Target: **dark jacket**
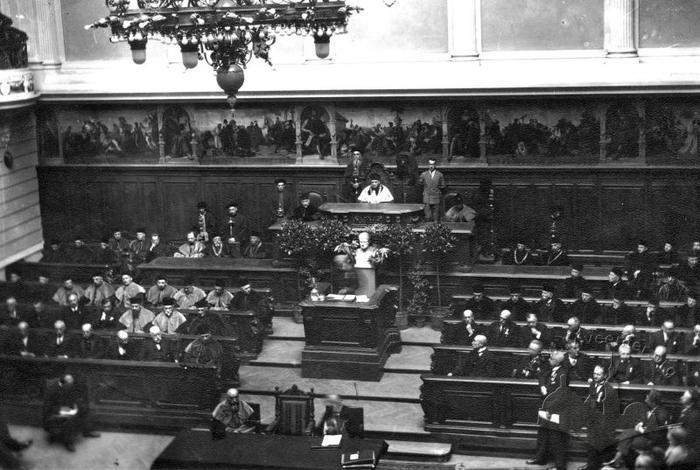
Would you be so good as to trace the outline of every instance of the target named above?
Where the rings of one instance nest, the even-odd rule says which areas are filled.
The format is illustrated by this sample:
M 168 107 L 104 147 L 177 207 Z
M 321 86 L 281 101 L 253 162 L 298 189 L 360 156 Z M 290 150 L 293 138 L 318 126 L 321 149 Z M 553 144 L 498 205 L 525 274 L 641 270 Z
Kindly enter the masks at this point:
M 535 306 L 538 319 L 547 322 L 559 322 L 561 323 L 565 321 L 568 315 L 568 311 L 565 304 L 559 298 L 553 298 L 548 300 L 542 299 L 537 302 Z
M 680 334 L 676 332 L 670 333 L 667 340 L 664 337 L 663 331 L 657 331 L 650 335 L 649 342 L 649 347 L 652 351 L 657 346 L 665 346 L 668 354 L 675 354 L 682 353 L 683 342 Z
M 88 359 L 103 359 L 105 354 L 105 344 L 103 339 L 93 334 L 89 339 L 82 337 L 76 341 L 76 349 L 77 357 Z
M 619 356 L 613 358 L 609 373 L 609 381 L 620 383 L 626 382 L 635 383 L 642 383 L 642 366 L 640 360 L 636 358 L 631 358 L 623 362 Z
M 471 351 L 467 354 L 461 355 L 457 366 L 452 372 L 453 375 L 461 376 L 482 377 L 493 377 L 495 374 L 495 359 L 493 354 L 490 350 L 486 349 L 480 355 L 476 349 Z
M 51 333 L 45 341 L 44 346 L 44 354 L 50 357 L 65 356 L 72 357 L 76 357 L 75 339 L 71 336 L 67 334 L 64 334 L 62 344 L 57 344 L 58 339 L 56 333 Z
M 566 369 L 570 381 L 586 381 L 590 374 L 590 370 L 589 357 L 580 351 L 578 357 L 576 360 L 576 364 L 572 366 L 569 354 L 566 352 L 564 360 L 562 363 L 562 367 Z
M 119 353 L 119 345 L 117 341 L 114 341 L 109 344 L 106 350 L 105 355 L 105 359 L 118 360 L 137 360 L 139 355 L 139 351 L 138 344 L 132 341 L 131 341 L 124 347 L 125 351 L 123 355 Z
M 500 321 L 496 321 L 490 325 L 487 333 L 487 337 L 491 346 L 500 347 L 518 347 L 521 339 L 521 334 L 520 329 L 514 322 L 510 321 L 504 322 L 502 325 Z
M 544 373 L 547 368 L 546 361 L 541 354 L 533 357 L 529 356 L 520 356 L 515 367 L 512 372 L 512 377 L 518 378 L 539 379 L 542 374 Z
M 527 314 L 532 311 L 532 306 L 526 300 L 521 297 L 515 303 L 512 299 L 502 302 L 500 306 L 500 310 L 507 310 L 511 312 L 511 319 L 514 321 L 525 321 Z
M 644 377 L 644 383 L 651 383 L 654 385 L 680 385 L 680 375 L 678 365 L 667 359 L 662 362 L 663 363 L 658 364 L 651 362 L 645 364 Z
M 552 330 L 543 323 L 538 322 L 535 327 L 540 333 L 539 339 L 533 334 L 529 325 L 526 325 L 521 328 L 521 332 L 522 338 L 521 344 L 525 347 L 533 340 L 538 340 L 543 343 L 543 347 L 548 347 L 552 340 Z
M 156 346 L 156 343 L 150 338 L 146 338 L 141 344 L 138 359 L 142 361 L 169 362 L 173 362 L 175 359 L 174 351 L 167 340 L 163 339 L 160 343 L 160 348 Z
M 482 295 L 480 299 L 477 299 L 473 297 L 467 300 L 464 305 L 464 309 L 462 311 L 467 309 L 472 310 L 476 319 L 480 320 L 491 319 L 495 317 L 495 311 L 496 305 L 494 301 L 485 295 Z
M 578 317 L 582 323 L 599 323 L 602 318 L 602 313 L 600 304 L 594 299 L 585 302 L 579 299 L 572 304 L 571 311 L 571 315 Z

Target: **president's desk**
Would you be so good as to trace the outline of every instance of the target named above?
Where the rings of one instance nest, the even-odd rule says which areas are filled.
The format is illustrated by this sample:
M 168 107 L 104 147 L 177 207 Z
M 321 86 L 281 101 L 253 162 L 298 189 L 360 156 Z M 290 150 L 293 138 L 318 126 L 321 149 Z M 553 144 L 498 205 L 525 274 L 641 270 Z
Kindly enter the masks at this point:
M 394 324 L 397 303 L 395 286 L 379 285 L 369 302 L 315 301 L 307 300 L 300 302 L 304 323 L 306 344 L 302 354 L 302 377 L 355 380 L 379 381 L 383 374 L 383 368 L 389 354 L 401 352 L 401 339 L 398 331 Z

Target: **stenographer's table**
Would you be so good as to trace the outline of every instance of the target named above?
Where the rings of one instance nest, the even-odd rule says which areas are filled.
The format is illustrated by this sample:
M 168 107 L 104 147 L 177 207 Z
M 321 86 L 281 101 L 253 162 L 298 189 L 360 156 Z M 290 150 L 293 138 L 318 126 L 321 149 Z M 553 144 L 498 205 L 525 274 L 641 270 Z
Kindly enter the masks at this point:
M 314 448 L 320 445 L 321 437 L 226 433 L 224 440 L 212 441 L 211 434 L 207 431 L 188 430 L 181 432 L 157 458 L 151 469 L 232 468 L 324 470 L 341 469 L 341 455 L 346 452 L 352 452 L 360 450 L 373 450 L 378 459 L 386 452 L 388 446 L 383 440 L 343 439 L 339 448 Z

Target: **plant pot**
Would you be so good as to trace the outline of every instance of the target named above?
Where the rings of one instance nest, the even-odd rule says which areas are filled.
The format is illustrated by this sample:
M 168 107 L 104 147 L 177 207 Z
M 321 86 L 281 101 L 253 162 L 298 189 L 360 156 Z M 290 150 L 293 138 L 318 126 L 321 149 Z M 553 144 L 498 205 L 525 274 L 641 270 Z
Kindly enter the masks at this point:
M 408 328 L 408 314 L 405 312 L 397 311 L 395 315 L 395 326 L 400 330 L 404 330 Z
M 450 315 L 450 311 L 448 307 L 433 307 L 431 310 L 431 328 L 437 331 L 441 331 L 443 326 L 443 320 Z
M 425 326 L 426 321 L 426 317 L 422 315 L 418 315 L 413 317 L 414 326 L 418 328 L 421 328 Z

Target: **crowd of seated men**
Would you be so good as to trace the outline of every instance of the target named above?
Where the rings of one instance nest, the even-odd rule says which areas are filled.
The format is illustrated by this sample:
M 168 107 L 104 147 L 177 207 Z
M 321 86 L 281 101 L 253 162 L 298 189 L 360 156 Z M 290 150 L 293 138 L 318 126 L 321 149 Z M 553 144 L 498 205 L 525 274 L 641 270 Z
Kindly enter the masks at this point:
M 206 292 L 194 285 L 189 278 L 179 290 L 169 284 L 165 276 L 157 274 L 155 284 L 147 289 L 135 282 L 130 274 L 122 274 L 120 285 L 113 286 L 105 281 L 102 275 L 96 274 L 84 289 L 67 278 L 48 299 L 33 297 L 37 293 L 16 278 L 0 312 L 0 354 L 43 357 L 70 357 L 90 359 L 112 359 L 166 361 L 193 361 L 221 365 L 221 346 L 212 336 L 225 336 L 226 326 L 218 311 L 256 311 L 265 327 L 271 329 L 271 312 L 266 308 L 268 299 L 253 289 L 246 277 L 237 279 L 235 294 L 228 290 L 224 279 L 216 280 L 214 288 Z M 176 347 L 178 335 L 199 335 L 179 351 Z M 142 341 L 129 340 L 134 334 L 149 335 Z M 195 310 L 186 316 L 179 310 Z M 114 334 L 94 334 L 102 331 L 108 331 Z

